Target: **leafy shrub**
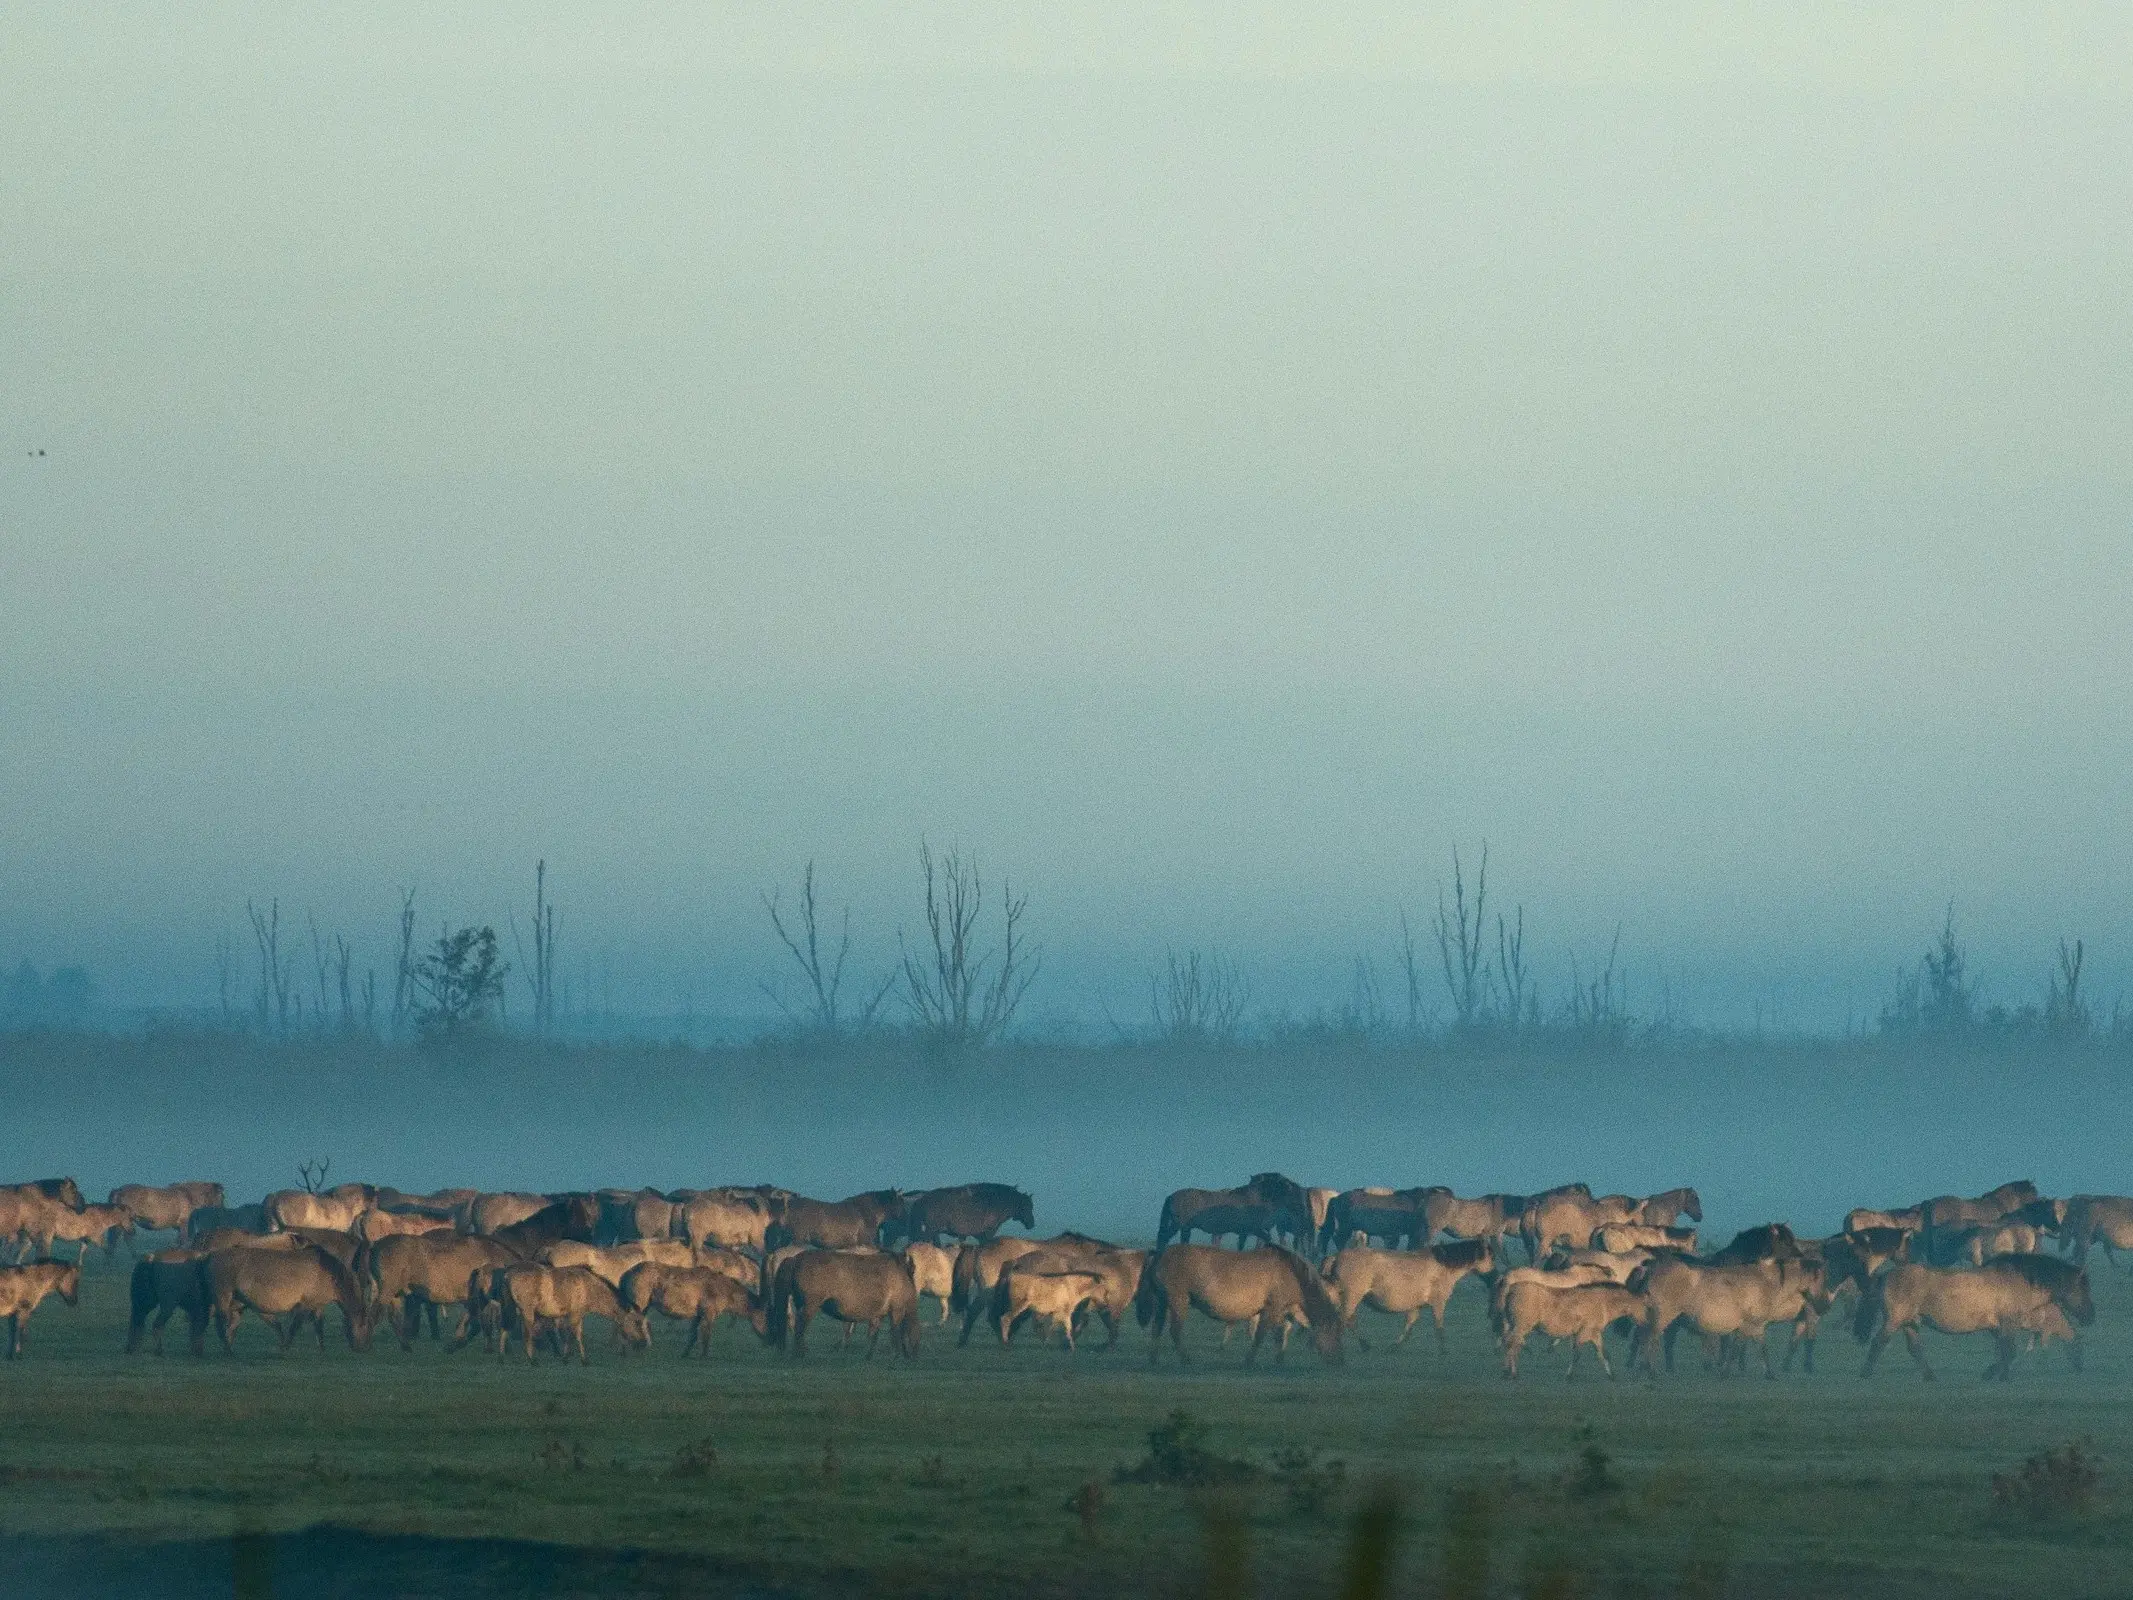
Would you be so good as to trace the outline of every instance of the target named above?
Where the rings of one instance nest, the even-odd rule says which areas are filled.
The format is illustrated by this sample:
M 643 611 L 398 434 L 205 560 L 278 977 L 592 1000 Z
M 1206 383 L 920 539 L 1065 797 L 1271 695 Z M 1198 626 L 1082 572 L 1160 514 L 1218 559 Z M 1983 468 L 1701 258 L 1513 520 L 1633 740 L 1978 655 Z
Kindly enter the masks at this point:
M 1275 1452 L 1273 1457 L 1274 1477 L 1282 1489 L 1292 1512 L 1303 1519 L 1320 1520 L 1330 1513 L 1345 1486 L 1345 1463 L 1337 1458 L 1320 1463 L 1317 1450 L 1309 1447 L 1286 1447 Z
M 1996 1507 L 2006 1512 L 2020 1512 L 2039 1520 L 2086 1513 L 2091 1507 L 2102 1477 L 2092 1441 L 2084 1438 L 2028 1457 L 2015 1472 L 1992 1475 L 1991 1486 Z
M 1117 1468 L 1113 1477 L 1120 1483 L 1152 1483 L 1198 1487 L 1247 1482 L 1259 1476 L 1260 1469 L 1248 1461 L 1218 1456 L 1207 1448 L 1208 1426 L 1180 1408 L 1148 1432 L 1148 1455 L 1134 1466 Z

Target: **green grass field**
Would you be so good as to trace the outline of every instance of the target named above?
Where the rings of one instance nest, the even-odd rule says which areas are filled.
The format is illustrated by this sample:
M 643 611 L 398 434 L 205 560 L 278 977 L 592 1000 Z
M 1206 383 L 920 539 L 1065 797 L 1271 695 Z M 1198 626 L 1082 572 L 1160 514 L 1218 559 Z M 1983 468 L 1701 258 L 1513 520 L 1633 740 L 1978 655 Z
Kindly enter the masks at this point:
M 1500 1379 L 1475 1289 L 1456 1299 L 1449 1359 L 1425 1336 L 1394 1352 L 1387 1322 L 1337 1370 L 1303 1350 L 1252 1372 L 1202 1324 L 1194 1367 L 1150 1369 L 1139 1329 L 1113 1351 L 955 1344 L 933 1329 L 915 1363 L 839 1350 L 832 1335 L 796 1364 L 723 1326 L 712 1360 L 683 1362 L 671 1328 L 646 1359 L 620 1359 L 598 1334 L 590 1368 L 391 1345 L 359 1358 L 338 1339 L 282 1357 L 258 1325 L 242 1331 L 237 1356 L 123 1356 L 124 1260 L 92 1271 L 78 1309 L 49 1301 L 31 1324 L 29 1354 L 0 1373 L 0 1551 L 22 1571 L 77 1573 L 66 1560 L 153 1560 L 136 1542 L 275 1535 L 316 1525 L 437 1540 L 537 1541 L 546 1553 L 438 1542 L 381 1544 L 379 1588 L 303 1582 L 304 1545 L 286 1544 L 267 1594 L 734 1594 L 755 1587 L 794 1593 L 1206 1594 L 1211 1537 L 1218 1571 L 1246 1562 L 1261 1593 L 1335 1594 L 1355 1508 L 1386 1490 L 1399 1502 L 1393 1593 L 2086 1596 L 2133 1593 L 2133 1288 L 2098 1262 L 2099 1319 L 2078 1375 L 2058 1350 L 2024 1359 L 2011 1386 L 1982 1384 L 1985 1342 L 1934 1344 L 1941 1381 L 1923 1384 L 1899 1348 L 1869 1384 L 1847 1330 L 1830 1322 L 1818 1375 L 1724 1380 L 1690 1369 L 1653 1381 L 1562 1380 L 1560 1359 L 1533 1348 L 1521 1383 Z M 2105 1475 L 2089 1510 L 2041 1518 L 1995 1509 L 1989 1478 L 2045 1447 L 2092 1437 Z M 1114 1481 L 1114 1469 L 1146 1455 L 1148 1431 L 1180 1408 L 1208 1427 L 1208 1448 L 1265 1469 L 1253 1481 L 1212 1489 Z M 1618 1487 L 1592 1489 L 1588 1444 Z

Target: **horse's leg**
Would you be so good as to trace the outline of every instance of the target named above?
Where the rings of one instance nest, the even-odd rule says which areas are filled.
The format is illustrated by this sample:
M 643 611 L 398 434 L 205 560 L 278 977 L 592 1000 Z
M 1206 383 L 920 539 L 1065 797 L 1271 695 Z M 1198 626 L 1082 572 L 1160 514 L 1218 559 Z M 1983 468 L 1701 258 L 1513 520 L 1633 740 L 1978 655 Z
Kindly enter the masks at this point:
M 1570 1361 L 1566 1371 L 1566 1381 L 1574 1380 L 1584 1345 L 1583 1335 L 1573 1335 L 1571 1341 L 1572 1348 Z
M 1395 1340 L 1395 1349 L 1405 1345 L 1419 1319 L 1422 1307 L 1418 1307 L 1408 1313 L 1399 1336 Z
M 1606 1329 L 1603 1327 L 1594 1334 L 1593 1345 L 1604 1374 L 1610 1382 L 1614 1381 L 1615 1375 L 1609 1362 L 1605 1347 L 1605 1337 Z
M 1432 1307 L 1435 1332 L 1441 1356 L 1448 1356 L 1448 1344 L 1445 1319 L 1447 1309 L 1445 1302 L 1437 1302 Z
M 1191 1359 L 1183 1342 L 1184 1312 L 1183 1308 L 1172 1306 L 1170 1313 L 1170 1331 L 1176 1355 L 1181 1364 L 1188 1364 Z
M 1929 1364 L 1924 1351 L 1922 1338 L 1916 1326 L 1907 1324 L 1903 1330 L 1907 1345 L 1924 1378 L 1928 1381 L 1933 1381 L 1935 1375 Z
M 1061 1320 L 1066 1350 L 1071 1353 L 1075 1350 L 1075 1340 L 1072 1311 L 1067 1316 Z
M 1671 1374 L 1675 1368 L 1675 1345 L 1679 1325 L 1671 1322 L 1665 1329 L 1661 1340 L 1663 1351 L 1665 1368 Z
M 1503 1344 L 1503 1375 L 1506 1379 L 1515 1380 L 1518 1376 L 1519 1359 L 1525 1337 L 1507 1326 Z
M 568 1317 L 567 1324 L 569 1333 L 581 1365 L 590 1365 L 584 1337 L 584 1329 L 585 1315 L 581 1312 Z
M 870 1362 L 874 1357 L 881 1327 L 886 1318 L 868 1319 L 869 1338 L 865 1358 Z

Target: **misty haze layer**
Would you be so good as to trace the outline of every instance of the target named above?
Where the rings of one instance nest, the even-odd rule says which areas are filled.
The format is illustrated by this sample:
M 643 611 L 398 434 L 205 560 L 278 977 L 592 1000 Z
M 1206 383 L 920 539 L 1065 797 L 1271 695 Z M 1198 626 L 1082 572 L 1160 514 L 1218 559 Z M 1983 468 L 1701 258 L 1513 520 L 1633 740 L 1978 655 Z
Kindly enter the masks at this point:
M 1357 952 L 1389 960 L 1401 910 L 1426 918 L 1453 846 L 1488 842 L 1502 903 L 1525 904 L 1544 984 L 1602 952 L 1619 922 L 1635 1006 L 1830 1028 L 1866 1019 L 1954 901 L 1992 1001 L 2035 1000 L 2054 941 L 2081 935 L 2106 1000 L 2133 976 L 2130 710 L 2133 141 L 2122 14 L 1917 6 L 1676 24 L 1641 7 L 1572 8 L 1534 30 L 1359 13 L 1342 33 L 1187 9 L 1078 7 L 907 23 L 861 11 L 820 32 L 743 8 L 461 14 L 376 7 L 331 23 L 242 10 L 157 25 L 84 7 L 11 18 L 0 88 L 0 961 L 83 962 L 124 1001 L 204 1002 L 248 897 L 349 932 L 381 968 L 399 888 L 418 885 L 426 920 L 503 921 L 545 855 L 564 908 L 565 967 L 634 1010 L 749 1010 L 775 965 L 756 894 L 814 858 L 876 972 L 913 916 L 916 841 L 959 841 L 1028 890 L 1049 963 L 1032 1016 L 1139 1015 L 1165 946 L 1220 945 L 1272 1006 L 1337 1003 Z

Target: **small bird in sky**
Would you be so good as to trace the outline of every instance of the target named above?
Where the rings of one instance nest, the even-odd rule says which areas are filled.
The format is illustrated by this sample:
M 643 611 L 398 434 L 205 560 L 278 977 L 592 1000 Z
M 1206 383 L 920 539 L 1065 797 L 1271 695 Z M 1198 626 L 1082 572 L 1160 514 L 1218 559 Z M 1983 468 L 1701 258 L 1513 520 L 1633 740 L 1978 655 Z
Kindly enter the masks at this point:
M 28 454 L 32 458 L 41 458 L 46 456 L 47 452 L 41 448 L 29 450 Z

